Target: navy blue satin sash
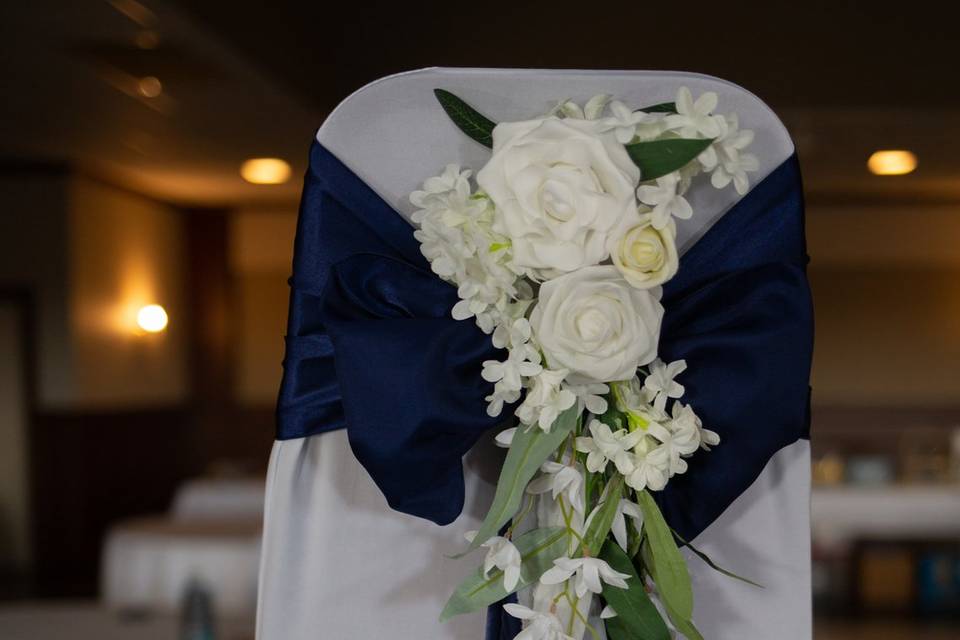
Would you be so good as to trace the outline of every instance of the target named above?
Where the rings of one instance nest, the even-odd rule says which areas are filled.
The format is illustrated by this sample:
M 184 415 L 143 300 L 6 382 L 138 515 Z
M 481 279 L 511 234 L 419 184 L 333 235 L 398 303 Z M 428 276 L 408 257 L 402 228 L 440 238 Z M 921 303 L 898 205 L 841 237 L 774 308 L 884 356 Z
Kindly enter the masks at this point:
M 493 388 L 480 377 L 481 361 L 499 356 L 488 338 L 470 321 L 454 321 L 449 312 L 457 300 L 456 289 L 433 274 L 420 251 L 409 224 L 330 152 L 314 142 L 302 199 L 295 248 L 284 374 L 277 410 L 277 439 L 299 438 L 345 427 L 355 454 L 394 509 L 447 525 L 460 514 L 465 497 L 461 458 L 484 433 L 504 420 L 487 416 L 483 399 Z M 675 477 L 656 497 L 670 525 L 689 541 L 697 536 L 752 484 L 775 452 L 809 434 L 809 376 L 812 347 L 812 311 L 806 275 L 803 205 L 799 168 L 794 155 L 757 185 L 727 213 L 682 257 L 679 274 L 664 288 L 665 315 L 659 351 L 665 362 L 685 357 L 690 367 L 680 379 L 687 389 L 684 399 L 723 440 L 709 455 L 693 455 L 688 473 Z M 492 637 L 498 624 L 509 624 L 503 635 L 517 632 L 516 622 L 493 613 Z

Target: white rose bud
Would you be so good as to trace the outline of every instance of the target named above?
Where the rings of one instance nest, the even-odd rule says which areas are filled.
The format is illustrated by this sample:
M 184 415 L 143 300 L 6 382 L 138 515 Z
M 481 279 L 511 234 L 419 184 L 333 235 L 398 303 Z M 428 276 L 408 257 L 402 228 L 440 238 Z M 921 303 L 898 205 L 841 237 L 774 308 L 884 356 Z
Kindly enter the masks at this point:
M 611 252 L 613 262 L 627 281 L 636 288 L 645 289 L 661 285 L 671 279 L 678 272 L 679 260 L 676 245 L 676 226 L 672 220 L 662 229 L 658 230 L 652 224 L 650 216 L 643 216 L 640 223 L 626 230 Z
M 531 315 L 530 321 L 535 337 L 551 367 L 569 369 L 568 381 L 572 384 L 601 383 L 632 379 L 638 367 L 652 361 L 656 358 L 663 308 L 659 301 L 660 290 L 656 288 L 643 290 L 630 286 L 613 265 L 585 267 L 546 282 L 540 288 L 538 302 Z
M 601 263 L 609 257 L 609 247 L 627 217 L 636 215 L 636 190 L 640 172 L 612 133 L 599 133 L 594 121 L 548 117 L 529 121 L 497 124 L 493 132 L 493 155 L 477 176 L 477 183 L 495 204 L 494 231 L 511 239 L 514 264 L 543 279 Z

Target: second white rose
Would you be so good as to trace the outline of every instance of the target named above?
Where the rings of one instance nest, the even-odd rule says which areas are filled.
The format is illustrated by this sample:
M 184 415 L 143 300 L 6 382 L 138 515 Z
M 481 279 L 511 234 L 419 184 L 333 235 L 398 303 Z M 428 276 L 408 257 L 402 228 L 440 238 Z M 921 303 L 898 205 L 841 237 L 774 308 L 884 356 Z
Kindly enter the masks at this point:
M 584 268 L 546 282 L 540 287 L 539 300 L 530 318 L 534 334 L 551 368 L 563 368 L 569 370 L 568 380 L 574 384 L 628 380 L 634 376 L 637 368 L 654 360 L 656 356 L 663 310 L 659 300 L 660 289 L 637 289 L 626 281 L 614 265 Z

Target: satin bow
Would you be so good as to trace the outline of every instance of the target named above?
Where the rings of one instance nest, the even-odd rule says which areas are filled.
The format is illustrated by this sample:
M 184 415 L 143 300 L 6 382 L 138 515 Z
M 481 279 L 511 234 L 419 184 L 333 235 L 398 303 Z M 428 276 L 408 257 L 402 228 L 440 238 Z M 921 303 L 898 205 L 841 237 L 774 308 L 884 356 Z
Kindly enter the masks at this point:
M 449 313 L 457 298 L 455 288 L 431 273 L 407 222 L 325 148 L 314 142 L 303 195 L 296 242 L 284 377 L 278 405 L 278 439 L 297 438 L 346 427 L 353 450 L 394 509 L 445 524 L 455 519 L 463 508 L 464 484 L 461 459 L 482 434 L 504 420 L 487 416 L 484 398 L 493 388 L 479 377 L 483 360 L 499 357 L 489 338 L 470 321 L 454 321 Z M 688 473 L 674 477 L 657 498 L 668 522 L 685 539 L 692 540 L 756 479 L 774 452 L 809 434 L 808 382 L 812 347 L 812 314 L 806 275 L 802 200 L 797 159 L 792 156 L 737 203 L 682 257 L 679 274 L 663 288 L 665 313 L 659 352 L 665 361 L 686 358 L 689 367 L 680 380 L 687 389 L 683 399 L 723 441 L 708 455 L 693 456 Z

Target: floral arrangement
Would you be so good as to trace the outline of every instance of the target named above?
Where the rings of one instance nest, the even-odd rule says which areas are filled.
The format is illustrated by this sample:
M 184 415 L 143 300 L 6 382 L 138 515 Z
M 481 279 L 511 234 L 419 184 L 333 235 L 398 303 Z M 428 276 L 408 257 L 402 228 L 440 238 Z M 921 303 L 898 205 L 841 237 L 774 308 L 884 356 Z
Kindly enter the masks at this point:
M 695 215 L 685 195 L 703 173 L 714 187 L 748 191 L 748 172 L 757 170 L 757 158 L 746 152 L 754 133 L 739 128 L 737 115 L 716 115 L 717 94 L 705 93 L 694 101 L 690 91 L 681 87 L 674 101 L 636 110 L 603 94 L 582 105 L 564 100 L 542 118 L 495 124 L 452 94 L 438 89 L 435 93 L 446 112 L 464 133 L 493 151 L 488 163 L 475 174 L 452 164 L 413 194 L 415 235 L 435 274 L 457 287 L 459 300 L 452 310 L 453 318 L 474 321 L 506 355 L 504 361 L 488 360 L 478 374 L 493 385 L 486 411 L 496 417 L 509 407 L 520 424 L 497 435 L 497 442 L 508 450 L 491 508 L 478 531 L 470 533 L 468 551 L 486 548 L 485 562 L 456 589 L 440 619 L 483 608 L 521 590 L 520 603 L 504 605 L 507 612 L 525 622 L 517 640 L 580 640 L 602 623 L 609 639 L 667 640 L 678 632 L 691 639 L 702 638 L 691 621 L 693 601 L 689 572 L 677 546 L 684 543 L 667 525 L 653 497 L 675 475 L 687 472 L 686 458 L 719 444 L 720 436 L 704 427 L 692 407 L 682 402 L 684 361 L 665 363 L 656 357 L 663 311 L 660 289 L 679 269 L 675 219 Z

